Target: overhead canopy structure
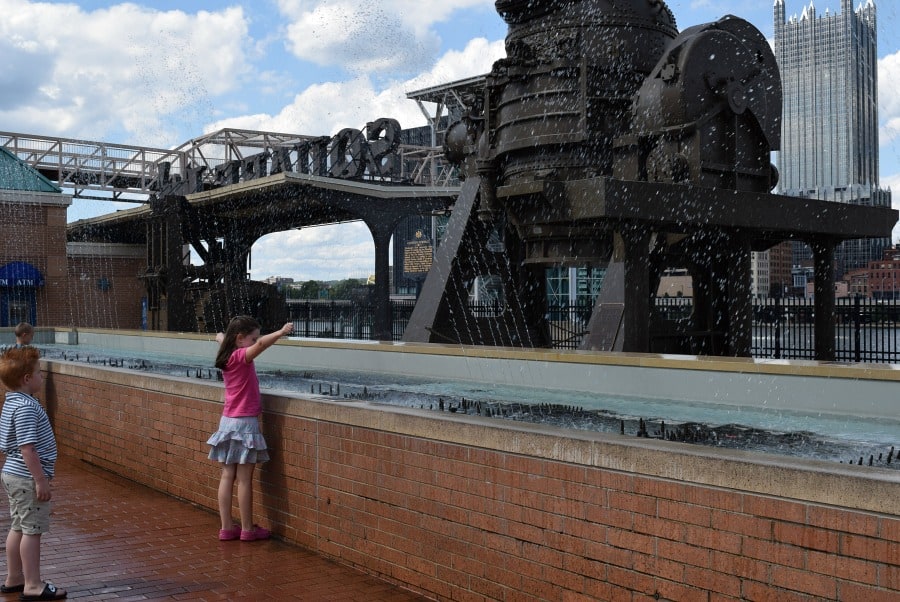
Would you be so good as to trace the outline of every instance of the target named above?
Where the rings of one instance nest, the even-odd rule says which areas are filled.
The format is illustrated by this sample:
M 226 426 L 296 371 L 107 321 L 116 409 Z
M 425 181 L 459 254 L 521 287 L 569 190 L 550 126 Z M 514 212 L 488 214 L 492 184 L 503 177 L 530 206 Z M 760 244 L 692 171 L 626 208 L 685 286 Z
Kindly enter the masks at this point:
M 20 261 L 8 263 L 0 267 L 0 288 L 35 287 L 44 286 L 44 277 L 40 270 L 28 262 Z
M 407 216 L 447 212 L 456 198 L 458 187 L 403 185 L 334 178 L 294 172 L 281 172 L 181 196 L 171 195 L 154 199 L 149 205 L 75 222 L 68 226 L 68 241 L 144 244 L 147 248 L 147 269 L 142 276 L 148 288 L 151 308 L 166 306 L 166 330 L 224 329 L 224 316 L 240 313 L 264 314 L 259 304 L 274 302 L 272 295 L 248 283 L 246 269 L 251 247 L 261 237 L 274 232 L 353 221 L 363 221 L 371 232 L 375 248 L 375 320 L 372 328 L 377 338 L 391 338 L 389 294 L 389 242 L 399 222 Z M 247 309 L 227 306 L 226 294 L 258 305 Z M 202 264 L 193 266 L 184 253 L 187 244 Z M 204 324 L 198 326 L 198 308 Z
M 19 159 L 14 155 L 0 146 L 0 189 L 20 191 L 41 192 L 60 193 L 61 189 L 55 185 L 38 171 Z

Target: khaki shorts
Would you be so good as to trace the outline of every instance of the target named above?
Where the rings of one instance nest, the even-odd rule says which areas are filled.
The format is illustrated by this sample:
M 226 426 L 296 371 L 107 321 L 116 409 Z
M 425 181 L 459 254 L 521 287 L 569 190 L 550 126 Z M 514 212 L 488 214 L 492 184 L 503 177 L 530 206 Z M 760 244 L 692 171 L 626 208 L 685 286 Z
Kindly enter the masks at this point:
M 49 532 L 51 504 L 49 500 L 45 502 L 41 502 L 36 499 L 36 487 L 33 479 L 2 472 L 2 482 L 8 494 L 11 521 L 10 530 L 20 531 L 25 535 L 37 535 Z

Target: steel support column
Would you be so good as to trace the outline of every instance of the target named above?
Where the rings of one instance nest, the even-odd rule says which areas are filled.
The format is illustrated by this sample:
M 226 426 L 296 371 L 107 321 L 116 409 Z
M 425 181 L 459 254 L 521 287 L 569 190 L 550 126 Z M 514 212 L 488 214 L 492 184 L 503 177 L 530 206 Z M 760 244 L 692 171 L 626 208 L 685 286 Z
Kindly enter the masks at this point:
M 392 319 L 390 297 L 390 241 L 397 223 L 383 223 L 381 224 L 369 224 L 375 247 L 375 278 L 374 301 L 374 317 L 372 339 L 389 342 L 393 339 L 392 332 Z
M 814 360 L 833 361 L 835 357 L 835 295 L 834 291 L 835 279 L 834 261 L 836 243 L 830 239 L 820 238 L 810 244 L 814 257 L 814 305 L 815 309 L 814 328 Z
M 165 206 L 166 247 L 165 251 L 166 281 L 166 303 L 167 331 L 193 331 L 184 307 L 185 288 L 184 283 L 185 274 L 184 256 L 184 239 L 182 235 L 184 216 L 183 205 L 185 201 L 184 197 L 178 196 L 168 196 L 163 199 Z
M 623 352 L 648 352 L 650 347 L 649 342 L 650 304 L 650 255 L 649 251 L 650 235 L 647 229 L 639 227 L 624 229 L 621 233 L 625 249 L 624 268 L 624 293 L 625 303 L 623 320 L 624 328 Z
M 723 271 L 727 280 L 727 298 L 729 326 L 726 331 L 727 354 L 738 357 L 750 357 L 752 345 L 752 304 L 750 286 L 752 276 L 751 261 L 751 250 L 749 238 L 736 233 L 732 238 L 731 252 L 729 257 L 723 259 Z

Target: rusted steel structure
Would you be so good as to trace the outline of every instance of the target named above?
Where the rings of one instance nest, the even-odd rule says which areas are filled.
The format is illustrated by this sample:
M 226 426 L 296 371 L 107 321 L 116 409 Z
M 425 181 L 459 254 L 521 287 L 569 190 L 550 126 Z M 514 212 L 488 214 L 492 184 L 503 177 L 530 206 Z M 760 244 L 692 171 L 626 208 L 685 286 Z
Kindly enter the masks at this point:
M 257 316 L 266 329 L 278 327 L 288 316 L 284 298 L 274 285 L 251 281 L 247 272 L 252 244 L 268 233 L 357 220 L 365 222 L 372 234 L 376 254 L 373 337 L 391 340 L 389 243 L 396 226 L 404 217 L 446 211 L 459 191 L 437 149 L 400 145 L 400 125 L 394 119 L 380 119 L 368 124 L 364 132 L 347 127 L 331 138 L 225 129 L 192 141 L 162 157 L 152 167 L 153 178 L 138 192 L 149 192 L 146 206 L 69 224 L 68 240 L 146 244 L 147 267 L 140 276 L 147 289 L 149 328 L 158 330 L 215 332 L 224 328 L 231 316 L 243 313 Z M 34 153 L 35 160 L 59 162 L 53 155 Z
M 854 206 L 770 194 L 778 180 L 769 154 L 780 147 L 781 83 L 776 61 L 764 36 L 749 23 L 733 16 L 678 32 L 674 17 L 662 0 L 634 0 L 611 3 L 604 0 L 497 0 L 495 7 L 508 25 L 507 57 L 495 63 L 480 95 L 471 95 L 465 117 L 447 131 L 446 156 L 460 165 L 466 181 L 406 332 L 404 340 L 499 345 L 548 346 L 544 274 L 547 266 L 606 266 L 606 275 L 581 347 L 642 352 L 678 348 L 681 341 L 705 354 L 749 356 L 751 339 L 750 251 L 762 251 L 783 240 L 807 241 L 815 252 L 816 357 L 833 359 L 834 248 L 845 239 L 888 236 L 898 213 L 887 208 Z M 670 331 L 654 317 L 652 299 L 663 270 L 670 267 L 688 268 L 694 280 L 695 310 L 689 325 Z M 475 316 L 468 310 L 468 292 L 474 279 L 490 275 L 502 279 L 504 302 L 497 316 Z

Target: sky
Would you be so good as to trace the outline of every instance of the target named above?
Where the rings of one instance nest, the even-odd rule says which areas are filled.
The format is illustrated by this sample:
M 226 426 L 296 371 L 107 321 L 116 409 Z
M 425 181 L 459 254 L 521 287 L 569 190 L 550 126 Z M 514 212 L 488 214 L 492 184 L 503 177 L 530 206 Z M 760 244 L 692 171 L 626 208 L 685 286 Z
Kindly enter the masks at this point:
M 161 148 L 175 147 L 190 139 L 224 127 L 329 136 L 346 127 L 361 129 L 376 117 L 394 117 L 405 128 L 427 123 L 415 102 L 407 99 L 406 92 L 490 72 L 493 62 L 503 57 L 506 28 L 490 0 L 219 0 L 109 2 L 97 0 L 35 2 L 24 0 L 0 0 L 0 131 Z M 374 272 L 374 247 L 367 229 L 360 223 L 279 232 L 262 238 L 253 246 L 250 273 L 256 281 L 277 275 L 301 281 L 364 278 Z M 880 0 L 878 7 L 880 185 L 894 190 L 894 208 L 900 208 L 900 50 L 900 36 L 893 35 L 900 21 L 900 1 Z M 734 13 L 752 23 L 771 41 L 773 34 L 773 0 L 669 0 L 680 30 Z M 108 213 L 129 205 L 76 199 L 69 211 L 69 221 Z M 840 0 L 785 0 L 787 16 L 799 14 L 812 3 L 818 14 L 840 12 Z M 900 226 L 893 237 L 900 241 Z

